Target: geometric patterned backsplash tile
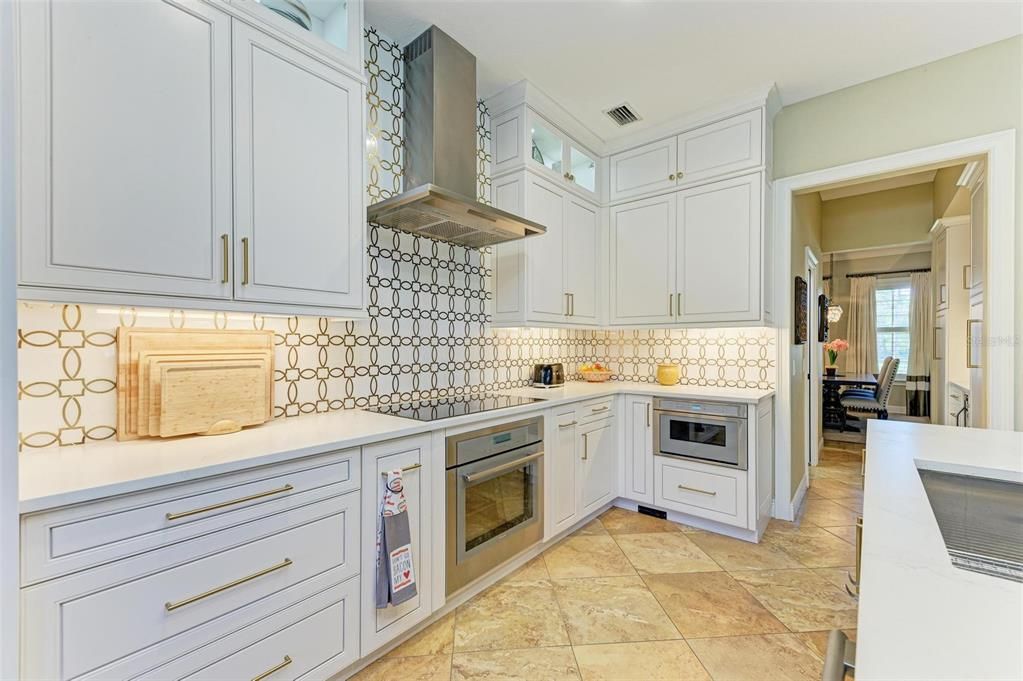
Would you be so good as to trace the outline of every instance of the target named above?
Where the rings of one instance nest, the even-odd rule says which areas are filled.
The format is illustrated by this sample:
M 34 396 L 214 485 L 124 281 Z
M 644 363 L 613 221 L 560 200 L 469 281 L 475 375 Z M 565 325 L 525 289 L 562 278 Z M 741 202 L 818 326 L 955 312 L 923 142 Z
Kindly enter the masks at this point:
M 776 331 L 766 328 L 603 331 L 489 328 L 490 274 L 488 249 L 471 250 L 370 224 L 368 230 L 368 320 L 351 321 L 299 316 L 283 317 L 177 309 L 159 309 L 23 302 L 18 307 L 19 426 L 21 451 L 111 439 L 116 433 L 116 327 L 123 326 L 170 328 L 255 328 L 275 331 L 275 417 L 296 417 L 306 414 L 525 386 L 534 362 L 564 362 L 569 377 L 576 378 L 580 363 L 599 361 L 611 366 L 614 380 L 652 381 L 656 364 L 667 359 L 681 365 L 681 384 L 733 387 L 774 388 Z M 402 175 L 401 50 L 370 28 L 365 33 L 367 51 L 368 195 L 373 202 L 400 192 Z M 481 104 L 478 134 L 478 192 L 480 201 L 489 201 L 490 154 L 488 113 Z

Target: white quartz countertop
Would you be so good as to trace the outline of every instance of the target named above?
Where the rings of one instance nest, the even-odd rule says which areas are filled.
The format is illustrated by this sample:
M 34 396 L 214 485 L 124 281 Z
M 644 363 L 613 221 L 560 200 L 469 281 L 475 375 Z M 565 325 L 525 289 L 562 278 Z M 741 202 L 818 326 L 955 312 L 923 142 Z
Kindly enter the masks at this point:
M 917 468 L 1023 482 L 1023 433 L 880 421 L 871 421 L 868 429 L 860 596 L 857 635 L 856 677 L 858 681 L 1023 679 L 1023 584 L 963 570 L 952 566 Z
M 564 387 L 549 389 L 518 389 L 498 391 L 504 394 L 538 398 L 540 402 L 429 422 L 423 422 L 356 409 L 292 418 L 279 418 L 265 424 L 228 435 L 205 437 L 186 437 L 164 440 L 150 438 L 124 442 L 99 442 L 80 446 L 22 451 L 19 462 L 19 495 L 22 514 L 209 476 L 311 455 L 480 422 L 514 417 L 566 403 L 622 393 L 695 399 L 710 399 L 756 403 L 774 394 L 771 390 L 718 388 L 694 386 L 661 386 L 657 384 L 612 381 L 605 383 L 568 382 Z

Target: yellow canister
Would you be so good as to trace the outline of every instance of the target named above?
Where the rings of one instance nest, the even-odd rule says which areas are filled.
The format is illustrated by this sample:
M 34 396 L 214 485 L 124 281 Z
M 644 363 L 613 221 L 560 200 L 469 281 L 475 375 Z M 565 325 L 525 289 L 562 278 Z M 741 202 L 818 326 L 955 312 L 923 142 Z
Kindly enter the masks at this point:
M 668 386 L 677 384 L 680 378 L 680 366 L 670 363 L 662 363 L 657 365 L 656 378 L 657 382 L 663 385 Z

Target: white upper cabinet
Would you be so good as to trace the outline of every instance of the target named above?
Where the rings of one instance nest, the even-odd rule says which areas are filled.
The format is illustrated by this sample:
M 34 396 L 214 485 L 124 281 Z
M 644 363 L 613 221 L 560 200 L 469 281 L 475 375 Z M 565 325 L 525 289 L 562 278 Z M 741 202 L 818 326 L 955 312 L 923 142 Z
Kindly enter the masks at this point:
M 333 61 L 343 64 L 357 74 L 363 69 L 362 56 L 362 0 L 307 0 L 299 6 L 289 0 L 227 0 L 234 7 L 250 15 L 252 19 L 291 39 L 325 54 Z
M 761 244 L 761 206 L 762 176 L 759 173 L 681 191 L 677 195 L 677 263 L 677 302 L 679 321 L 686 323 L 736 321 L 757 321 L 760 317 Z
M 615 202 L 657 193 L 760 167 L 764 162 L 764 110 L 759 108 L 684 132 L 676 136 L 650 143 L 612 155 L 610 159 L 610 201 Z
M 234 69 L 236 239 L 241 272 L 235 279 L 235 296 L 242 300 L 333 307 L 360 307 L 363 300 L 364 219 L 362 197 L 362 95 L 360 82 L 255 29 L 236 24 L 234 31 Z
M 612 324 L 646 324 L 669 323 L 675 320 L 675 273 L 676 203 L 674 194 L 636 201 L 612 208 L 610 212 L 610 242 L 611 288 L 610 312 Z
M 528 107 L 521 105 L 494 118 L 492 125 L 492 167 L 495 175 L 516 171 L 526 167 L 546 175 L 551 181 L 568 188 L 587 199 L 595 199 L 599 193 L 600 171 L 600 159 L 598 155 Z
M 39 0 L 16 3 L 19 37 L 19 173 L 23 200 L 19 203 L 19 293 L 23 298 L 169 306 L 194 305 L 250 311 L 364 314 L 365 229 L 362 152 L 364 85 L 323 52 L 279 28 L 280 16 L 250 1 L 140 0 L 121 2 Z M 355 27 L 345 28 L 361 35 L 361 12 L 358 8 Z
M 676 177 L 679 184 L 688 184 L 759 166 L 763 160 L 762 142 L 763 136 L 762 109 L 756 110 L 701 127 L 678 136 L 678 163 Z
M 610 163 L 610 197 L 612 201 L 630 198 L 664 190 L 670 190 L 676 186 L 677 156 L 677 147 L 675 137 L 647 144 L 637 148 L 612 156 Z
M 575 195 L 562 186 L 526 170 L 494 181 L 494 203 L 500 209 L 519 214 L 546 227 L 546 234 L 496 245 L 494 251 L 495 311 L 493 321 L 496 325 L 520 325 L 527 323 L 562 325 L 596 325 L 600 315 L 598 302 L 600 213 L 598 206 Z
M 19 169 L 22 196 L 19 207 L 20 285 L 35 287 L 66 287 L 114 292 L 150 291 L 168 295 L 204 298 L 230 298 L 228 250 L 232 221 L 231 168 L 231 17 L 206 4 L 163 2 L 20 2 L 20 108 Z

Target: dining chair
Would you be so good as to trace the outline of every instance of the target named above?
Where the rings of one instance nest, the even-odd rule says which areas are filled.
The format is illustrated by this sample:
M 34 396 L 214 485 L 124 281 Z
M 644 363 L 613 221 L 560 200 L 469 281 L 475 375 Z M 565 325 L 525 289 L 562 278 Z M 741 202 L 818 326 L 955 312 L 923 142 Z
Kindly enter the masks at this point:
M 843 408 L 842 412 L 843 430 L 845 429 L 846 415 L 848 411 L 876 413 L 879 419 L 886 420 L 889 415 L 887 406 L 900 361 L 897 357 L 892 359 L 888 364 L 887 372 L 880 374 L 877 388 L 872 395 L 868 392 L 866 396 L 843 394 L 840 398 L 840 403 Z

